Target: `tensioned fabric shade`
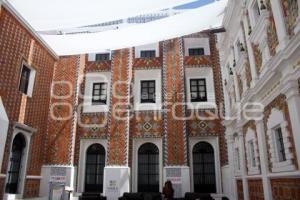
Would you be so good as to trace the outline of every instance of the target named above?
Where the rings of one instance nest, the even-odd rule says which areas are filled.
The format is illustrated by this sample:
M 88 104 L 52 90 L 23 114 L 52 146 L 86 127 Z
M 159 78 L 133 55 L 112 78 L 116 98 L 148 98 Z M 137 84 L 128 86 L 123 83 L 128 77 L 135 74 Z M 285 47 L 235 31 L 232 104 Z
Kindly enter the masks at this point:
M 6 2 L 11 4 L 21 15 L 34 29 L 36 31 L 54 30 L 71 28 L 102 23 L 126 18 L 161 10 L 196 1 L 194 0 L 6 0 Z
M 90 53 L 100 52 L 137 46 L 153 43 L 186 35 L 202 31 L 208 29 L 220 26 L 223 18 L 223 14 L 228 0 L 220 0 L 196 9 L 192 9 L 183 13 L 166 18 L 146 23 L 114 30 L 95 33 L 72 34 L 68 35 L 41 35 L 44 40 L 51 46 L 58 55 L 72 55 Z

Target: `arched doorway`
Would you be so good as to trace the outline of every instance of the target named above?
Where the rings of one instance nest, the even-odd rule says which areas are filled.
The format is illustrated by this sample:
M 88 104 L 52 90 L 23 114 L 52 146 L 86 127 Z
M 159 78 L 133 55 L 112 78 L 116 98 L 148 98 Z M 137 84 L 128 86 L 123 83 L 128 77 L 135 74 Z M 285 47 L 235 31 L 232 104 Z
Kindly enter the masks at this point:
M 212 145 L 206 142 L 198 142 L 193 148 L 193 176 L 194 188 L 194 192 L 199 193 L 215 193 L 216 191 L 215 165 L 214 150 L 212 146 Z
M 99 144 L 93 144 L 87 149 L 86 156 L 85 177 L 85 192 L 102 193 L 103 191 L 103 178 L 105 163 L 105 150 L 103 146 Z
M 26 141 L 24 136 L 20 133 L 18 133 L 14 138 L 12 146 L 10 161 L 10 167 L 8 173 L 8 180 L 6 186 L 6 192 L 9 193 L 14 193 L 12 194 L 18 193 L 18 185 L 20 177 L 20 173 L 21 169 L 22 161 L 24 153 L 24 150 L 26 146 Z
M 138 153 L 138 192 L 159 192 L 159 150 L 157 146 L 152 143 L 145 143 L 139 148 Z

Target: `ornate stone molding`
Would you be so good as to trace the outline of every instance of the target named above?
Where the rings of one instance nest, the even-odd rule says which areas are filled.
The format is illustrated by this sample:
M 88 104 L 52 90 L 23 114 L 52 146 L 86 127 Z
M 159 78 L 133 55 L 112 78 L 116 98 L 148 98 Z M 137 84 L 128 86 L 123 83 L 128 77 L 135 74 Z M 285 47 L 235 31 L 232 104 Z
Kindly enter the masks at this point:
M 287 129 L 289 141 L 291 144 L 290 150 L 293 155 L 293 164 L 298 168 L 294 141 L 293 139 L 293 135 L 290 117 L 289 114 L 288 105 L 286 101 L 286 96 L 283 94 L 281 94 L 273 100 L 270 104 L 265 107 L 264 112 L 264 119 L 263 117 L 264 125 L 264 129 L 265 135 L 268 141 L 271 140 L 271 139 L 268 134 L 268 121 L 271 114 L 272 109 L 275 108 L 283 112 L 286 122 L 287 120 L 287 125 L 286 129 Z M 272 166 L 270 149 L 270 145 L 268 143 L 268 149 L 267 147 L 268 153 L 268 158 L 270 170 L 271 172 Z

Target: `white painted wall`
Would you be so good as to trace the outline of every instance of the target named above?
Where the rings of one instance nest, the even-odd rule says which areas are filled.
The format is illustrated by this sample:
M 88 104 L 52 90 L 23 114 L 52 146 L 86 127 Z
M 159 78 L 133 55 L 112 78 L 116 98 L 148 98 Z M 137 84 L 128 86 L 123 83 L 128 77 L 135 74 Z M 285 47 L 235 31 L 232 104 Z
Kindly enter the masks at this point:
M 93 72 L 91 73 L 87 73 L 85 76 L 85 87 L 84 94 L 81 94 L 84 98 L 83 112 L 85 113 L 100 112 L 108 112 L 110 100 L 110 95 L 111 79 L 110 81 L 111 73 L 109 72 Z M 95 83 L 96 82 L 106 82 L 107 84 L 107 100 L 105 105 L 92 105 L 92 99 L 93 83 Z
M 153 44 L 149 44 L 140 46 L 136 46 L 135 49 L 135 58 L 140 58 L 140 54 L 142 53 L 139 53 L 143 50 L 155 50 L 156 57 L 159 57 L 159 43 L 151 43 Z
M 1 171 L 3 159 L 4 151 L 7 135 L 8 128 L 9 122 L 8 116 L 7 116 L 2 100 L 0 95 L 0 173 Z
M 204 48 L 204 54 L 206 55 L 210 55 L 210 49 L 209 42 L 209 38 L 184 38 L 184 55 L 187 56 L 189 55 L 189 53 L 188 49 L 191 48 Z
M 222 183 L 223 189 L 222 187 L 223 193 L 224 195 L 229 198 L 232 196 L 232 191 L 234 191 L 232 187 L 233 187 L 231 183 L 232 183 L 232 179 L 230 170 L 230 166 L 228 165 L 224 166 L 223 166 L 221 170 L 222 174 Z
M 118 197 L 122 196 L 124 192 L 129 192 L 130 184 L 130 168 L 126 166 L 106 166 L 104 169 L 104 194 L 107 198 L 107 200 L 114 200 L 118 199 Z
M 180 198 L 184 197 L 185 193 L 189 192 L 191 191 L 190 180 L 190 167 L 186 166 L 165 166 L 164 169 L 163 177 L 164 181 L 165 182 L 169 180 L 171 181 L 173 185 L 174 190 L 174 197 L 176 198 Z M 178 170 L 179 168 L 181 174 L 180 181 L 176 181 L 176 183 L 172 182 L 172 180 L 169 179 L 173 177 L 167 177 L 167 171 L 173 169 Z M 178 178 L 176 174 L 174 174 L 175 178 Z M 178 188 L 177 192 L 176 189 L 176 188 Z
M 48 199 L 49 197 L 50 187 L 51 169 L 52 168 L 57 167 L 61 167 L 66 168 L 66 182 L 64 183 L 65 185 L 66 186 L 73 191 L 74 191 L 75 182 L 76 172 L 76 167 L 67 165 L 43 165 L 41 169 L 41 177 L 40 184 L 39 197 L 44 199 Z
M 186 94 L 188 106 L 190 108 L 202 108 L 200 109 L 207 108 L 216 108 L 215 97 L 215 93 L 213 76 L 213 72 L 211 67 L 202 67 L 200 68 L 186 68 L 186 75 L 185 73 L 186 81 Z M 194 79 L 195 78 L 204 78 L 206 81 L 207 98 L 207 102 L 191 102 L 190 87 L 190 79 Z
M 88 61 L 95 61 L 96 59 L 96 54 L 101 53 L 109 53 L 110 55 L 109 56 L 111 60 L 111 52 L 109 51 L 105 51 L 103 52 L 93 53 L 89 53 L 88 56 Z
M 149 70 L 135 70 L 134 79 L 133 96 L 134 94 L 134 109 L 137 110 L 160 110 L 162 106 L 162 101 L 161 97 L 162 93 L 161 73 L 161 69 L 153 69 Z M 140 102 L 141 98 L 141 81 L 144 80 L 155 80 L 155 93 L 156 99 L 155 103 L 142 103 Z

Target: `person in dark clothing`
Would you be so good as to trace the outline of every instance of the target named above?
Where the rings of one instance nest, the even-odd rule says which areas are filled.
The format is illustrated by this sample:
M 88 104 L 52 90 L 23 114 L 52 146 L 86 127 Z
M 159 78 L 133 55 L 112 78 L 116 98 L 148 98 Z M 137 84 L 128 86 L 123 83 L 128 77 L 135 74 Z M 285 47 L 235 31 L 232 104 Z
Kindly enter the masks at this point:
M 167 181 L 166 180 L 165 185 L 163 189 L 163 191 L 164 199 L 167 200 L 173 200 L 174 193 L 174 189 L 173 189 L 171 181 Z

